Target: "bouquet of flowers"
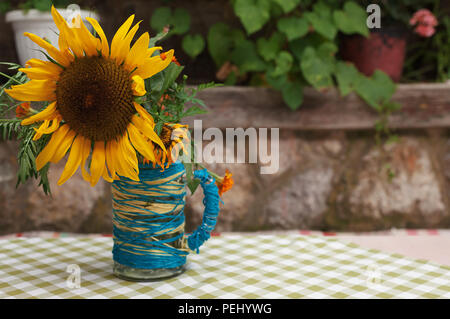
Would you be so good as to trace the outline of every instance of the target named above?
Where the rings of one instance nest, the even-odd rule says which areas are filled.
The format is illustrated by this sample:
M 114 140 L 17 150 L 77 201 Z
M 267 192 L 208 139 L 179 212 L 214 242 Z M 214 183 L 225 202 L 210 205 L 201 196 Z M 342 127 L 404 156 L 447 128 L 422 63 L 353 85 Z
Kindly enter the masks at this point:
M 53 6 L 51 12 L 59 33 L 58 47 L 31 33 L 23 34 L 41 47 L 48 61 L 37 59 L 30 59 L 24 67 L 11 63 L 2 63 L 17 72 L 14 76 L 3 75 L 9 79 L 0 89 L 0 127 L 5 138 L 17 137 L 20 141 L 18 156 L 19 167 L 18 184 L 23 183 L 30 178 L 39 178 L 45 193 L 51 192 L 47 175 L 50 164 L 59 162 L 68 154 L 66 165 L 57 185 L 63 185 L 80 167 L 84 179 L 93 186 L 102 178 L 109 182 L 125 177 L 135 181 L 139 181 L 139 163 L 150 163 L 163 170 L 177 160 L 179 155 L 189 153 L 192 149 L 187 126 L 181 124 L 182 118 L 206 112 L 204 103 L 195 96 L 201 90 L 215 86 L 211 83 L 200 85 L 195 88 L 186 88 L 186 75 L 177 82 L 183 68 L 177 60 L 172 49 L 164 52 L 155 44 L 165 36 L 167 29 L 151 39 L 148 33 L 144 33 L 130 46 L 139 26 L 139 22 L 133 26 L 134 15 L 128 18 L 120 27 L 109 44 L 102 28 L 95 19 L 87 18 L 97 36 L 92 34 L 79 16 L 68 23 Z M 215 179 L 221 193 L 231 188 L 233 181 L 229 171 L 222 177 L 210 172 Z M 193 177 L 192 171 L 201 164 L 186 163 L 187 181 L 192 193 L 198 184 Z M 16 118 L 7 117 L 15 108 Z

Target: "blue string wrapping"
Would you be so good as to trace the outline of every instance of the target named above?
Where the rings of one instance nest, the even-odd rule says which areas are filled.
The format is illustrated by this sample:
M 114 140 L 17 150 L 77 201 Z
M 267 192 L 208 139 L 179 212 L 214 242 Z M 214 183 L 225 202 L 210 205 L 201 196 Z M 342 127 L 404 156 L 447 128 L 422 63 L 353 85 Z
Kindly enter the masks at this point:
M 185 197 L 186 193 L 184 184 L 176 181 L 184 175 L 184 166 L 180 163 L 174 163 L 164 171 L 157 169 L 151 169 L 150 166 L 140 165 L 139 183 L 123 177 L 113 182 L 113 234 L 114 238 L 113 259 L 120 264 L 134 268 L 146 269 L 169 268 L 175 268 L 185 264 L 188 251 L 174 247 L 177 241 L 183 238 Z
M 113 182 L 113 236 L 114 240 L 113 253 L 113 259 L 120 264 L 134 268 L 145 269 L 175 268 L 184 265 L 189 251 L 185 246 L 186 242 L 184 235 L 184 210 L 186 193 L 184 184 L 178 181 L 185 173 L 183 163 L 177 162 L 172 164 L 165 170 L 153 169 L 148 165 L 140 165 L 139 182 L 123 177 Z M 219 211 L 219 201 L 218 188 L 206 170 L 194 171 L 194 177 L 199 179 L 205 195 L 203 201 L 205 208 L 202 224 L 192 235 L 187 238 L 187 244 L 190 249 L 199 253 L 199 247 L 210 237 L 210 233 L 214 229 Z
M 201 170 L 194 171 L 194 177 L 200 179 L 200 184 L 202 187 L 204 195 L 203 203 L 205 207 L 203 215 L 202 225 L 195 230 L 188 238 L 188 245 L 191 250 L 199 254 L 199 248 L 204 242 L 210 238 L 210 234 L 214 229 L 220 209 L 219 204 L 220 200 L 218 187 L 216 186 L 215 181 L 209 174 L 206 169 Z

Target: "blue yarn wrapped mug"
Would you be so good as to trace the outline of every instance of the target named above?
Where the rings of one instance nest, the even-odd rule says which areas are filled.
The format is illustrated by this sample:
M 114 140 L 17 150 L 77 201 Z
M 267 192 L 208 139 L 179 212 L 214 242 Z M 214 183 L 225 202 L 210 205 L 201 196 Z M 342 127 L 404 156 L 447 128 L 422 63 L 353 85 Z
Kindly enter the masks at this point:
M 114 274 L 123 279 L 134 281 L 147 281 L 163 279 L 181 274 L 185 269 L 188 254 L 192 252 L 199 253 L 199 248 L 209 237 L 215 226 L 219 210 L 219 192 L 214 180 L 208 173 L 206 169 L 194 171 L 194 177 L 199 179 L 204 193 L 204 198 L 203 202 L 205 206 L 202 223 L 193 233 L 187 236 L 184 231 L 185 220 L 184 211 L 186 196 L 185 172 L 184 165 L 176 161 L 164 170 L 145 164 L 139 164 L 139 181 L 134 181 L 124 177 L 114 181 L 112 185 L 113 217 L 113 245 Z

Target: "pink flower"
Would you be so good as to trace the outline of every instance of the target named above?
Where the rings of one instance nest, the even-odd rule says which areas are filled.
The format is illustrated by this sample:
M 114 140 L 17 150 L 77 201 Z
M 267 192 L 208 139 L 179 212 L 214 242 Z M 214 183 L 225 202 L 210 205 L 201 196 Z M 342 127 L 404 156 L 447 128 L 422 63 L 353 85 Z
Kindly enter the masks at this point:
M 427 9 L 419 9 L 413 16 L 409 21 L 410 25 L 416 25 L 415 32 L 421 36 L 426 37 L 431 37 L 435 32 L 435 28 L 433 28 L 439 24 L 435 16 Z

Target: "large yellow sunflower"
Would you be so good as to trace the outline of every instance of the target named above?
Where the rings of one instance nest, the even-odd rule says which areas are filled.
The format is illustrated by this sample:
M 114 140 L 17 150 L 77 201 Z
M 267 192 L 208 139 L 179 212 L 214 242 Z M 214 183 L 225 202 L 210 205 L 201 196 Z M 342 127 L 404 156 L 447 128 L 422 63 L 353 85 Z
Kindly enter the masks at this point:
M 58 183 L 60 185 L 69 179 L 81 165 L 83 177 L 94 186 L 101 177 L 110 182 L 123 176 L 137 181 L 139 171 L 136 151 L 155 164 L 154 145 L 166 150 L 161 140 L 154 131 L 154 122 L 152 117 L 142 106 L 135 102 L 135 97 L 146 94 L 144 80 L 166 68 L 172 62 L 173 50 L 165 52 L 163 56 L 151 56 L 162 47 L 149 48 L 149 33 L 142 34 L 130 49 L 131 42 L 138 29 L 139 22 L 131 28 L 134 19 L 134 15 L 127 19 L 119 29 L 113 38 L 110 47 L 101 27 L 97 21 L 91 18 L 86 18 L 99 36 L 98 38 L 91 34 L 79 16 L 74 27 L 69 26 L 63 17 L 52 7 L 52 15 L 59 32 L 59 49 L 34 34 L 28 33 L 24 34 L 47 51 L 49 60 L 30 59 L 22 70 L 31 80 L 23 85 L 12 86 L 7 92 L 11 97 L 21 101 L 47 101 L 51 102 L 43 111 L 23 120 L 21 125 L 28 125 L 38 122 L 43 122 L 36 130 L 34 140 L 38 139 L 44 134 L 52 134 L 48 143 L 36 158 L 36 166 L 39 171 L 49 162 L 55 163 L 61 160 L 67 152 L 71 152 Z

